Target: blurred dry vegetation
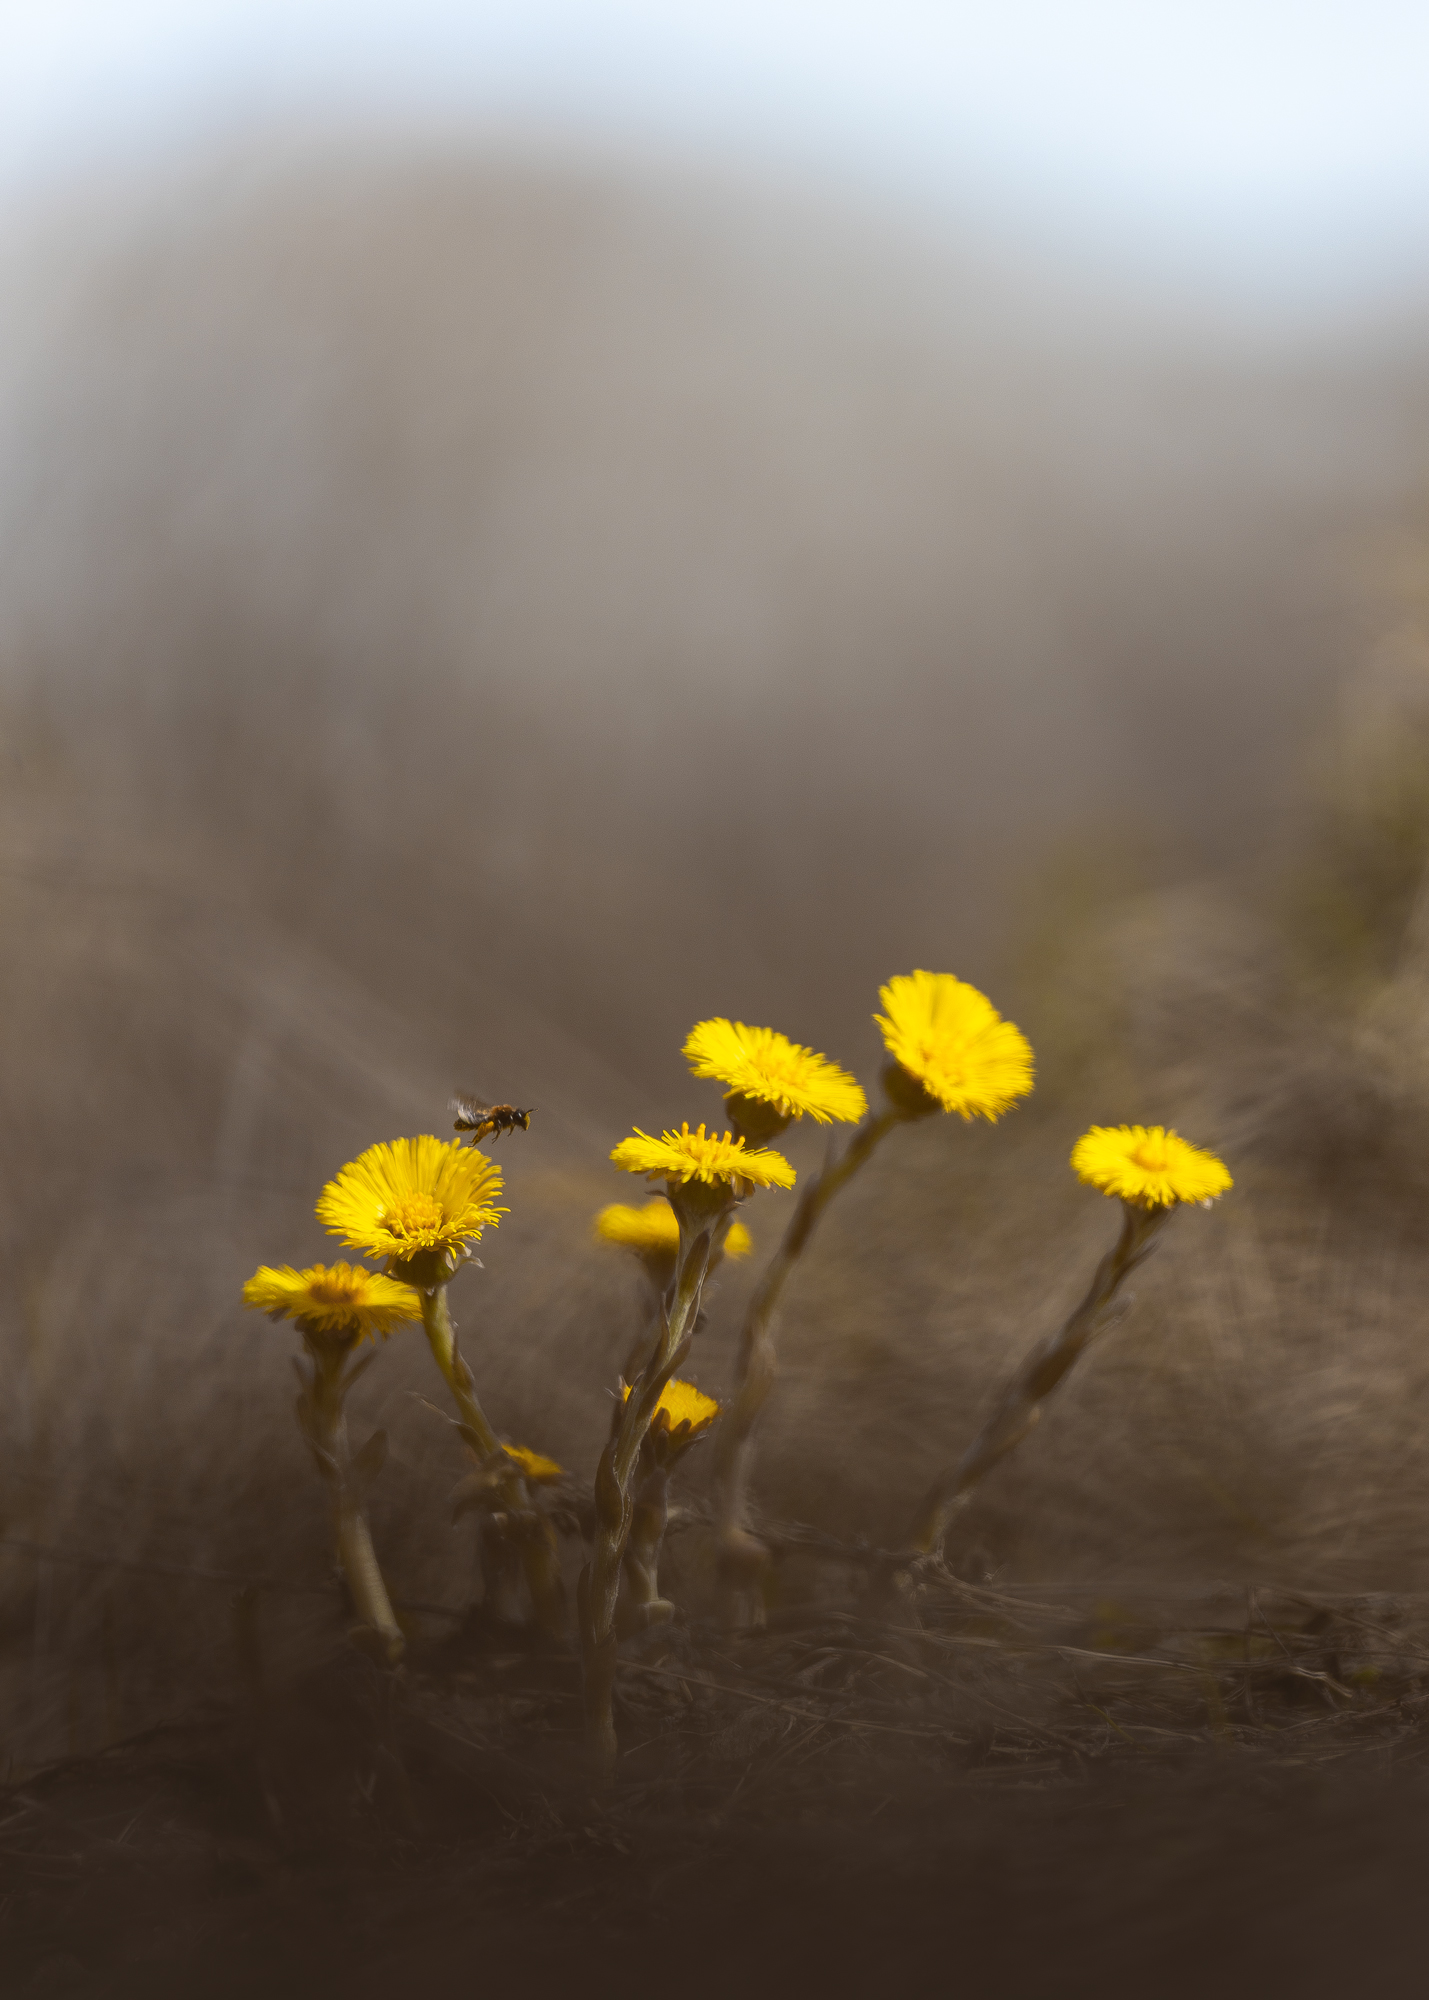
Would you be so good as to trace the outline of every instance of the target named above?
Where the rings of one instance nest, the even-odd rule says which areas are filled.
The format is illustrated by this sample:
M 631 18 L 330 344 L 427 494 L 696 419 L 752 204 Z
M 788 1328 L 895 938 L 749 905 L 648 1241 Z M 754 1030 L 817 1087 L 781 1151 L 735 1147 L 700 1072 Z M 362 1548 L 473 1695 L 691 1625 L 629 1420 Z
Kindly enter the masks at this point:
M 500 1430 L 589 1476 L 638 1297 L 635 1272 L 588 1240 L 592 1208 L 627 1193 L 603 1162 L 624 1130 L 718 1113 L 677 1055 L 689 1024 L 714 1012 L 777 1025 L 872 1079 L 879 979 L 924 964 L 982 982 L 1038 1048 L 1038 1095 L 997 1130 L 943 1120 L 898 1134 L 831 1222 L 792 1291 L 756 1490 L 769 1515 L 889 1539 L 1007 1365 L 1071 1303 L 1113 1224 L 1065 1163 L 1087 1121 L 1166 1120 L 1228 1158 L 1238 1186 L 1214 1214 L 1181 1216 L 1138 1284 L 1138 1300 L 959 1527 L 967 1575 L 1171 1586 L 1224 1580 L 1343 1590 L 1429 1590 L 1429 1170 L 1429 610 L 1416 502 L 1429 425 L 1416 330 L 1311 346 L 1198 334 L 1036 283 L 972 245 L 959 252 L 745 191 L 517 160 L 353 155 L 241 164 L 57 216 L 8 245 L 0 412 L 4 1231 L 0 1533 L 82 1555 L 276 1579 L 265 1643 L 294 1658 L 335 1630 L 321 1504 L 291 1416 L 290 1333 L 239 1309 L 254 1264 L 327 1254 L 310 1209 L 324 1177 L 375 1139 L 443 1128 L 453 1084 L 536 1106 L 530 1134 L 501 1142 L 512 1212 L 453 1298 L 484 1400 Z M 38 1560 L 0 1548 L 0 1713 L 18 1766 L 111 1736 L 232 1677 L 229 1590 L 219 1582 Z M 462 1455 L 416 1337 L 396 1337 L 361 1387 L 359 1420 L 392 1434 L 373 1527 L 399 1599 L 461 1605 L 473 1592 L 471 1525 L 446 1526 Z M 692 1372 L 718 1395 L 748 1272 L 727 1271 Z M 700 1534 L 674 1539 L 675 1590 L 701 1601 Z M 766 1195 L 748 1218 L 768 1250 L 784 1211 Z

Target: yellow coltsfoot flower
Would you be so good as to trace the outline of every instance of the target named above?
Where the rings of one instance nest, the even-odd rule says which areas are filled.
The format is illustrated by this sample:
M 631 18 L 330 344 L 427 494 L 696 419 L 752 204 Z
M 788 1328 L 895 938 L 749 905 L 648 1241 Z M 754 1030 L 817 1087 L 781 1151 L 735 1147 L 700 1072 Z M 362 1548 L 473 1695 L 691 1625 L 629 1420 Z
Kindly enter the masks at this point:
M 504 1453 L 517 1463 L 525 1477 L 534 1483 L 543 1483 L 557 1480 L 563 1476 L 563 1468 L 555 1461 L 527 1447 L 507 1444 L 503 1446 Z
M 273 1316 L 301 1320 L 317 1332 L 361 1338 L 377 1335 L 385 1339 L 396 1325 L 421 1318 L 421 1298 L 412 1287 L 357 1265 L 338 1263 L 330 1267 L 316 1265 L 299 1272 L 292 1267 L 260 1267 L 243 1287 L 244 1304 Z
M 736 1140 L 727 1132 L 723 1135 L 707 1134 L 703 1122 L 693 1133 L 686 1122 L 678 1133 L 666 1130 L 658 1140 L 640 1130 L 617 1145 L 609 1156 L 614 1164 L 627 1171 L 661 1177 L 681 1183 L 696 1181 L 711 1185 L 741 1181 L 760 1187 L 792 1188 L 796 1173 L 784 1157 L 771 1149 L 748 1149 L 743 1138 Z
M 866 1095 L 857 1081 L 832 1062 L 771 1029 L 748 1026 L 719 1017 L 696 1024 L 682 1049 L 695 1076 L 715 1079 L 729 1085 L 733 1097 L 771 1110 L 782 1124 L 809 1115 L 819 1124 L 859 1121 L 867 1107 Z
M 642 1257 L 675 1257 L 679 1246 L 679 1223 L 668 1201 L 659 1196 L 641 1207 L 624 1204 L 610 1204 L 599 1211 L 594 1220 L 595 1235 L 600 1239 L 631 1250 Z M 731 1225 L 723 1245 L 726 1256 L 741 1258 L 750 1254 L 752 1243 L 749 1230 L 737 1219 Z
M 940 1107 L 970 1120 L 976 1115 L 994 1121 L 1034 1087 L 1033 1054 L 1027 1039 L 1013 1023 L 1004 1020 L 980 991 L 950 975 L 919 970 L 909 975 L 897 975 L 879 990 L 886 1013 L 873 1016 L 896 1066 L 925 1093 L 928 1111 Z M 895 1069 L 886 1079 L 896 1106 L 906 1112 L 922 1111 Z
M 678 1433 L 682 1426 L 688 1426 L 686 1436 L 693 1438 L 708 1429 L 720 1412 L 720 1405 L 715 1399 L 703 1393 L 692 1383 L 672 1378 L 664 1387 L 652 1419 L 652 1428 Z M 628 1400 L 631 1391 L 629 1385 L 623 1385 L 623 1400 Z
M 402 1262 L 426 1253 L 458 1261 L 468 1254 L 467 1246 L 509 1211 L 493 1205 L 503 1186 L 501 1171 L 478 1150 L 425 1135 L 375 1145 L 342 1169 L 324 1189 L 315 1208 L 318 1218 L 329 1231 L 355 1247 Z
M 1218 1156 L 1194 1146 L 1168 1128 L 1135 1126 L 1093 1127 L 1075 1144 L 1070 1161 L 1080 1180 L 1130 1204 L 1149 1210 L 1168 1208 L 1179 1203 L 1208 1202 L 1232 1187 L 1232 1178 Z

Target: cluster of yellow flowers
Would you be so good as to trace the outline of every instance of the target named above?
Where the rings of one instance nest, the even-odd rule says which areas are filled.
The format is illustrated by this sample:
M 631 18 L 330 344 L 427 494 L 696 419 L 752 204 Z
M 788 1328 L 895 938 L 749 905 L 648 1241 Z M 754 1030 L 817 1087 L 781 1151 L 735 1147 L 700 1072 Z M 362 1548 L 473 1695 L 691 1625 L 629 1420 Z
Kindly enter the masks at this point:
M 774 1378 L 770 1318 L 790 1269 L 831 1199 L 896 1126 L 941 1112 L 996 1122 L 1034 1088 L 1033 1052 L 1025 1036 L 979 990 L 949 974 L 918 970 L 884 984 L 875 1019 L 886 1050 L 877 1109 L 856 1079 L 829 1059 L 771 1029 L 717 1017 L 698 1022 L 683 1045 L 693 1075 L 725 1086 L 726 1131 L 685 1123 L 654 1136 L 638 1128 L 612 1149 L 611 1163 L 662 1186 L 642 1207 L 613 1202 L 595 1216 L 596 1238 L 634 1254 L 652 1284 L 655 1314 L 628 1363 L 596 1489 L 596 1524 L 581 1593 L 588 1721 L 599 1762 L 613 1758 L 613 1646 L 637 1622 L 673 1615 L 656 1590 L 668 1478 L 688 1447 L 713 1430 L 721 1404 L 676 1372 L 700 1323 L 701 1288 L 720 1257 L 747 1258 L 753 1240 L 736 1210 L 759 1190 L 793 1190 L 795 1167 L 769 1143 L 796 1120 L 858 1128 L 801 1189 L 787 1233 L 749 1302 L 729 1408 L 715 1444 L 723 1575 L 757 1585 L 761 1544 L 749 1531 L 743 1501 L 751 1431 Z M 553 1458 L 498 1438 L 481 1408 L 445 1303 L 446 1286 L 505 1213 L 501 1171 L 476 1148 L 426 1135 L 371 1146 L 323 1188 L 316 1217 L 347 1246 L 385 1261 L 381 1272 L 353 1264 L 261 1267 L 243 1288 L 247 1305 L 296 1322 L 311 1359 L 308 1430 L 333 1491 L 343 1565 L 369 1571 L 368 1614 L 395 1659 L 402 1643 L 343 1464 L 345 1357 L 357 1343 L 419 1319 L 458 1408 L 458 1427 L 478 1460 L 461 1502 L 486 1508 L 484 1534 L 495 1553 L 488 1581 L 524 1574 L 538 1618 L 554 1631 L 566 1616 L 552 1520 L 532 1493 L 564 1476 Z M 920 1547 L 938 1547 L 950 1507 L 1029 1428 L 1032 1405 L 1084 1348 L 1118 1286 L 1144 1255 L 1160 1222 L 1178 1204 L 1209 1203 L 1232 1185 L 1223 1162 L 1162 1126 L 1094 1126 L 1075 1143 L 1070 1163 L 1081 1180 L 1124 1204 L 1123 1237 L 1055 1344 L 1012 1379 L 974 1447 L 936 1486 L 924 1511 Z
M 273 1316 L 291 1318 L 322 1334 L 359 1339 L 375 1335 L 386 1338 L 397 1324 L 422 1319 L 422 1298 L 410 1278 L 413 1259 L 422 1251 L 463 1262 L 486 1227 L 495 1226 L 506 1211 L 495 1203 L 503 1188 L 501 1170 L 473 1148 L 425 1136 L 374 1145 L 327 1183 L 316 1205 L 317 1218 L 349 1246 L 390 1260 L 386 1276 L 346 1263 L 305 1269 L 263 1267 L 244 1285 L 244 1302 Z
M 879 992 L 884 1011 L 874 1016 L 891 1060 L 884 1082 L 901 1105 L 996 1121 L 1034 1086 L 1033 1052 L 1025 1036 L 979 990 L 951 975 L 920 971 L 893 977 Z M 683 1046 L 693 1074 L 727 1084 L 731 1097 L 766 1106 L 786 1123 L 807 1115 L 818 1123 L 857 1122 L 869 1108 L 863 1087 L 836 1064 L 774 1031 L 716 1017 L 696 1025 Z M 1077 1142 L 1071 1163 L 1083 1182 L 1148 1209 L 1209 1200 L 1231 1187 L 1230 1176 L 1220 1161 L 1161 1126 L 1094 1127 Z M 721 1136 L 684 1124 L 655 1138 L 638 1129 L 610 1155 L 619 1168 L 670 1181 L 743 1182 L 750 1188 L 792 1188 L 796 1174 L 783 1155 L 726 1132 Z M 672 1214 L 658 1202 L 639 1212 L 616 1205 L 602 1211 L 596 1227 L 603 1238 L 643 1252 L 676 1246 L 679 1233 Z M 730 1237 L 726 1254 L 741 1254 Z
M 397 1324 L 421 1319 L 420 1293 L 402 1277 L 422 1251 L 459 1263 L 504 1213 L 502 1171 L 475 1149 L 427 1135 L 374 1145 L 339 1172 L 317 1200 L 317 1218 L 349 1246 L 389 1260 L 389 1276 L 355 1265 L 262 1267 L 244 1287 L 245 1303 L 274 1315 L 302 1320 L 324 1333 L 387 1337 Z M 995 1121 L 1033 1087 L 1032 1049 L 1016 1025 L 1002 1019 L 982 992 L 950 975 L 921 971 L 893 977 L 879 992 L 884 1011 L 874 1016 L 894 1065 L 944 1111 Z M 855 1079 L 831 1061 L 771 1030 L 713 1017 L 692 1029 L 683 1048 L 694 1076 L 724 1082 L 732 1094 L 769 1107 L 785 1121 L 855 1122 L 868 1112 L 865 1092 Z M 1151 1207 L 1212 1200 L 1232 1185 L 1223 1163 L 1164 1127 L 1093 1127 L 1074 1147 L 1071 1165 L 1084 1182 L 1129 1202 Z M 661 1180 L 789 1190 L 796 1171 L 779 1152 L 685 1123 L 655 1138 L 638 1129 L 610 1154 L 615 1166 Z M 595 1218 L 599 1237 L 643 1256 L 672 1254 L 678 1249 L 679 1225 L 667 1201 L 659 1197 L 639 1208 L 612 1203 Z M 748 1229 L 736 1219 L 724 1243 L 724 1255 L 744 1258 L 752 1247 Z

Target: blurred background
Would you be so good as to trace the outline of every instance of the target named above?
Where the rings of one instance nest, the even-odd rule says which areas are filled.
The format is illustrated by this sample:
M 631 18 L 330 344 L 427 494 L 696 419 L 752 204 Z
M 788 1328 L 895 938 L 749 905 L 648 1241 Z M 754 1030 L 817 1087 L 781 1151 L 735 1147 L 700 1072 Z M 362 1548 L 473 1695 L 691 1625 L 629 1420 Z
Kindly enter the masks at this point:
M 453 1086 L 536 1107 L 530 1133 L 501 1141 L 511 1213 L 457 1289 L 463 1341 L 497 1428 L 589 1476 L 640 1297 L 637 1272 L 589 1240 L 591 1211 L 630 1192 L 605 1157 L 626 1130 L 719 1114 L 678 1056 L 690 1024 L 716 1012 L 775 1026 L 873 1080 L 877 984 L 921 965 L 980 983 L 1039 1050 L 1038 1095 L 995 1131 L 943 1119 L 897 1136 L 835 1216 L 791 1293 L 757 1490 L 770 1512 L 890 1537 L 1006 1368 L 1076 1299 L 1113 1219 L 1065 1166 L 1086 1122 L 1168 1121 L 1228 1158 L 1238 1189 L 1214 1214 L 1182 1216 L 1118 1328 L 965 1520 L 958 1559 L 1002 1577 L 1426 1588 L 1424 1142 L 1429 1133 L 1429 763 L 1429 371 L 1429 15 L 1385 0 L 915 4 L 915 0 L 497 3 L 0 4 L 0 914 L 4 977 L 0 1696 L 14 1763 L 93 1744 L 232 1676 L 225 1575 L 268 1577 L 268 1644 L 300 1652 L 337 1630 L 319 1490 L 291 1419 L 290 1332 L 241 1311 L 238 1288 L 256 1264 L 330 1256 L 311 1209 L 324 1178 L 376 1139 L 447 1128 Z M 398 1596 L 461 1606 L 474 1591 L 470 1530 L 445 1525 L 462 1457 L 416 1334 L 396 1337 L 360 1388 L 356 1423 L 392 1434 L 373 1523 Z M 720 1394 L 749 1272 L 729 1270 L 691 1373 Z M 788 1204 L 766 1195 L 747 1218 L 767 1254 Z

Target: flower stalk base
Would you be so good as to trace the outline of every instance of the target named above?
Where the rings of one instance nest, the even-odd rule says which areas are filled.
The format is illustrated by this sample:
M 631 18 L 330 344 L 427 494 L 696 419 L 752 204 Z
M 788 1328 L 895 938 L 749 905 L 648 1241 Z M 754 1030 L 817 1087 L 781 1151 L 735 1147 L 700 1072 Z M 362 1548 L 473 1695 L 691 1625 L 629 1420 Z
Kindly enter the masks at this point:
M 397 1665 L 406 1646 L 384 1583 L 362 1505 L 362 1494 L 381 1469 L 386 1449 L 386 1433 L 377 1431 L 356 1456 L 349 1449 L 345 1407 L 347 1393 L 371 1357 L 360 1359 L 351 1369 L 347 1365 L 356 1341 L 352 1335 L 328 1335 L 298 1322 L 310 1365 L 306 1371 L 298 1364 L 302 1387 L 297 1406 L 298 1420 L 328 1494 L 337 1557 L 359 1624 L 354 1635 L 388 1667 Z
M 940 1554 L 950 1521 L 987 1473 L 1020 1443 L 1039 1420 L 1042 1404 L 1054 1392 L 1095 1337 L 1106 1328 L 1108 1313 L 1126 1279 L 1151 1253 L 1159 1230 L 1171 1210 L 1165 1207 L 1149 1208 L 1124 1201 L 1122 1225 L 1117 1243 L 1101 1260 L 1088 1291 L 1060 1330 L 1034 1347 L 1001 1392 L 989 1416 L 962 1458 L 931 1486 L 920 1507 L 911 1531 L 910 1544 L 922 1554 Z

